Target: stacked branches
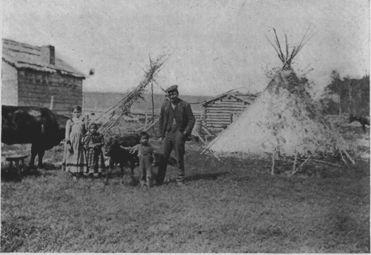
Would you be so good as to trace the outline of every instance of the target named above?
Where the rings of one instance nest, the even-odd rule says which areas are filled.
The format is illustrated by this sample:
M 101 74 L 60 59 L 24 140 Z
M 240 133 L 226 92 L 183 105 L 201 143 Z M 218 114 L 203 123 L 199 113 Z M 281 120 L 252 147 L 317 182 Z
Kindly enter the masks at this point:
M 153 61 L 150 57 L 149 60 L 150 64 L 148 69 L 145 73 L 144 78 L 139 84 L 136 88 L 131 91 L 123 98 L 118 102 L 109 108 L 96 119 L 96 123 L 97 122 L 101 124 L 99 131 L 106 136 L 108 134 L 112 134 L 114 126 L 115 128 L 120 120 L 126 117 L 130 113 L 130 109 L 133 104 L 139 99 L 143 99 L 143 94 L 146 88 L 155 78 L 158 73 L 165 62 L 164 57 L 165 56 L 161 56 Z
M 211 151 L 217 156 L 233 156 L 242 157 L 254 155 L 259 156 L 270 156 L 272 160 L 272 173 L 274 173 L 274 160 L 282 157 L 294 160 L 293 174 L 298 171 L 296 166 L 298 159 L 304 160 L 301 166 L 310 159 L 321 159 L 331 156 L 339 155 L 346 164 L 346 159 L 354 163 L 347 151 L 351 148 L 345 141 L 337 130 L 327 122 L 307 90 L 309 86 L 308 80 L 304 77 L 299 78 L 291 67 L 292 60 L 302 48 L 307 36 L 303 38 L 297 47 L 295 47 L 290 53 L 286 34 L 285 41 L 286 54 L 282 52 L 275 29 L 274 32 L 276 43 L 275 50 L 284 66 L 274 73 L 272 80 L 251 106 L 244 111 L 237 120 L 208 145 L 206 149 Z

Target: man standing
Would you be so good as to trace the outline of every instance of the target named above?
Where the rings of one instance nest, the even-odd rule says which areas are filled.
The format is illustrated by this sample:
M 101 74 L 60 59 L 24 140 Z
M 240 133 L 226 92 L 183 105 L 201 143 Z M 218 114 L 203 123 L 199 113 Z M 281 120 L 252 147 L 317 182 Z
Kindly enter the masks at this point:
M 174 149 L 177 161 L 178 175 L 176 180 L 178 184 L 182 185 L 184 182 L 184 174 L 185 176 L 184 165 L 185 142 L 191 134 L 193 128 L 195 123 L 195 119 L 191 109 L 190 104 L 178 98 L 179 94 L 177 85 L 173 85 L 166 90 L 168 98 L 163 104 L 161 108 L 159 123 L 161 138 L 163 145 L 163 152 L 166 164 L 163 168 L 161 167 L 157 176 L 157 184 L 162 184 L 166 174 L 167 163 L 172 150 Z

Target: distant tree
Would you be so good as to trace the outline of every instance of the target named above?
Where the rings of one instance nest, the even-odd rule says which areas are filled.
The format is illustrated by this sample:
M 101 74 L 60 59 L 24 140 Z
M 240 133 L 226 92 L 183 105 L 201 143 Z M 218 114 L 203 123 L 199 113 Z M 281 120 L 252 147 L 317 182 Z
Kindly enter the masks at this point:
M 330 98 L 329 98 L 326 97 L 319 100 L 320 105 L 323 114 L 329 114 L 334 115 L 339 113 L 339 103 Z
M 322 104 L 325 108 L 325 113 L 333 114 L 334 108 L 334 103 L 338 105 L 338 114 L 347 113 L 352 113 L 358 115 L 369 115 L 369 91 L 370 93 L 369 75 L 366 75 L 360 79 L 355 79 L 348 76 L 342 79 L 338 71 L 333 70 L 331 74 L 331 80 L 330 84 L 326 86 L 325 91 L 326 96 L 322 100 Z M 329 102 L 329 100 L 333 95 L 337 95 L 339 98 L 339 102 Z

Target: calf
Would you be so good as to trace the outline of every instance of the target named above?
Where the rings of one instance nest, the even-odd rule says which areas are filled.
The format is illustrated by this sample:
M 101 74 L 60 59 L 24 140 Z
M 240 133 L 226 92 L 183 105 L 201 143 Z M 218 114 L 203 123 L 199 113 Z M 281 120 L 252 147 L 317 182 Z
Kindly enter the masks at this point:
M 366 132 L 366 127 L 365 127 L 366 125 L 370 126 L 370 122 L 369 117 L 360 116 L 356 116 L 352 114 L 350 114 L 349 119 L 349 123 L 351 123 L 355 121 L 358 121 L 362 126 L 363 131 Z
M 123 184 L 124 171 L 124 167 L 130 168 L 131 183 L 134 184 L 134 170 L 137 165 L 139 165 L 139 159 L 137 151 L 132 152 L 122 147 L 131 147 L 139 143 L 140 138 L 139 135 L 134 134 L 132 135 L 128 135 L 121 137 L 111 137 L 105 145 L 105 155 L 109 157 L 109 167 L 106 176 L 105 182 L 108 183 L 109 176 L 111 173 L 115 165 L 119 165 L 121 170 L 121 174 L 122 182 Z M 176 166 L 176 159 L 172 157 L 169 158 L 168 162 L 165 162 L 164 154 L 156 152 L 154 154 L 154 159 L 155 165 L 153 166 L 161 169 L 165 168 L 167 163 L 173 166 Z
M 140 139 L 139 135 L 134 134 L 132 135 L 128 135 L 121 137 L 116 136 L 114 137 L 110 137 L 108 141 L 105 144 L 105 156 L 109 156 L 109 163 L 108 170 L 106 174 L 106 181 L 107 183 L 110 174 L 115 165 L 119 165 L 120 167 L 122 178 L 123 183 L 124 171 L 124 167 L 129 167 L 131 171 L 130 173 L 133 182 L 134 170 L 136 165 L 139 161 L 138 155 L 130 153 L 127 149 L 121 147 L 131 147 L 139 143 Z

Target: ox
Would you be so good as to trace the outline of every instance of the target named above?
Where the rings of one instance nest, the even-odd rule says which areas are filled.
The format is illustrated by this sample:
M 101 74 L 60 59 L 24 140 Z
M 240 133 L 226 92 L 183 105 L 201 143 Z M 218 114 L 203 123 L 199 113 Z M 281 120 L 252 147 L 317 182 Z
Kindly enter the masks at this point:
M 139 160 L 138 156 L 137 151 L 131 152 L 127 149 L 122 147 L 131 147 L 139 143 L 140 139 L 140 136 L 136 134 L 131 134 L 123 136 L 119 137 L 113 137 L 109 138 L 105 145 L 105 155 L 109 157 L 109 168 L 106 177 L 105 182 L 108 183 L 109 176 L 112 171 L 113 167 L 117 164 L 119 165 L 121 170 L 122 181 L 123 183 L 124 171 L 124 167 L 130 168 L 131 183 L 134 184 L 134 170 L 137 165 L 139 165 Z M 166 162 L 164 157 L 162 153 L 156 152 L 154 154 L 155 169 L 156 167 L 160 170 L 166 168 Z M 170 157 L 168 161 L 169 165 L 176 166 L 176 158 Z
M 366 127 L 365 127 L 366 125 L 370 126 L 370 121 L 369 117 L 360 116 L 356 116 L 352 114 L 350 114 L 349 119 L 349 123 L 351 123 L 355 121 L 358 121 L 362 126 L 363 131 L 366 132 Z
M 42 168 L 42 161 L 45 151 L 59 144 L 64 139 L 65 131 L 65 124 L 68 118 L 62 115 L 57 115 L 48 109 L 46 108 L 27 106 L 8 106 L 2 105 L 2 142 L 9 145 L 14 144 L 32 144 L 31 151 L 30 167 L 34 167 L 35 156 L 38 155 L 38 167 Z

